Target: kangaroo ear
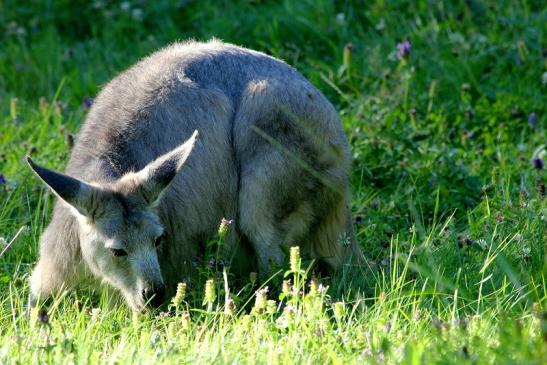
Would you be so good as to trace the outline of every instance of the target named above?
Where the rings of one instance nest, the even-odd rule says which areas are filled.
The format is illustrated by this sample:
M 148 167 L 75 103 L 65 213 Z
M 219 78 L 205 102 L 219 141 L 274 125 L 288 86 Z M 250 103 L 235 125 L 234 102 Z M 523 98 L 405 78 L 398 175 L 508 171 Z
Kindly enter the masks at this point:
M 26 159 L 29 166 L 46 185 L 60 198 L 74 208 L 81 214 L 88 217 L 93 218 L 94 214 L 93 204 L 94 194 L 98 189 L 82 181 L 64 174 L 53 171 L 36 164 L 28 155 Z
M 197 129 L 188 140 L 178 147 L 154 160 L 141 170 L 137 174 L 140 181 L 140 191 L 145 200 L 151 205 L 160 199 L 161 194 L 174 178 L 190 154 L 193 148 L 198 135 Z

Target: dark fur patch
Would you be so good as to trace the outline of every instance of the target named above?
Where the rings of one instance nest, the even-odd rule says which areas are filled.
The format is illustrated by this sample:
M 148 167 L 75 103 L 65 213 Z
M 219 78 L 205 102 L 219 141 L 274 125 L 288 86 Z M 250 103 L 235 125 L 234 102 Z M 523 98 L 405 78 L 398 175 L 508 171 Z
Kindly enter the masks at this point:
M 177 158 L 170 158 L 152 171 L 152 177 L 155 182 L 161 187 L 161 189 L 165 188 L 172 180 L 175 176 L 177 172 Z

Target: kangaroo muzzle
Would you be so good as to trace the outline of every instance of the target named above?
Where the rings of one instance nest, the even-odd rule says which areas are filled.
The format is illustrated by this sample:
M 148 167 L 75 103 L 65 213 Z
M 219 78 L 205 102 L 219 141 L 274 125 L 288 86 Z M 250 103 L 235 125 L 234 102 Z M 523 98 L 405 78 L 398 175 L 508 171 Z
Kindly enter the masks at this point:
M 141 292 L 142 298 L 146 304 L 150 307 L 159 307 L 163 302 L 165 298 L 165 294 L 166 290 L 164 283 L 160 283 L 155 285 L 145 287 Z

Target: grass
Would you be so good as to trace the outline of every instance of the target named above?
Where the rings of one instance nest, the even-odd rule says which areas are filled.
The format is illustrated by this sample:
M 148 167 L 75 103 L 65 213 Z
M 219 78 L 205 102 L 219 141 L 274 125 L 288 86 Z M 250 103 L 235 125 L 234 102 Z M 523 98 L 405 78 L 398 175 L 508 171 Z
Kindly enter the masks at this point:
M 0 257 L 0 363 L 354 363 L 457 364 L 544 363 L 547 356 L 546 268 L 545 127 L 547 75 L 545 63 L 547 11 L 541 1 L 326 1 L 165 1 L 90 2 L 5 0 L 0 2 Z M 111 304 L 107 288 L 98 296 L 82 290 L 60 294 L 49 307 L 49 316 L 25 316 L 28 275 L 37 256 L 37 240 L 49 218 L 53 199 L 24 166 L 23 157 L 29 153 L 53 167 L 62 169 L 70 152 L 70 142 L 87 114 L 86 100 L 117 73 L 161 46 L 190 37 L 204 40 L 214 36 L 277 56 L 292 64 L 325 93 L 338 110 L 353 148 L 352 187 L 357 236 L 369 262 L 355 277 L 320 278 L 324 291 L 306 270 L 306 263 L 286 270 L 294 288 L 284 292 L 271 282 L 269 294 L 251 282 L 239 292 L 231 292 L 227 308 L 224 275 L 205 267 L 203 279 L 169 315 L 158 313 L 135 318 L 123 304 Z M 398 58 L 397 45 L 409 38 L 411 54 Z M 212 278 L 216 290 L 203 301 L 205 281 Z

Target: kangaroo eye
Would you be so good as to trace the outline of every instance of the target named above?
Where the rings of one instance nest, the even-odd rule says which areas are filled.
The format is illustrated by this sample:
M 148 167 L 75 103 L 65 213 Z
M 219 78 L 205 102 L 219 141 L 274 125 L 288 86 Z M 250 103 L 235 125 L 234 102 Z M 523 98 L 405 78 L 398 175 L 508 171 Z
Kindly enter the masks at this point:
M 156 237 L 155 242 L 155 247 L 158 247 L 161 243 L 164 237 L 165 237 L 165 233 L 161 234 L 160 236 Z
M 121 249 L 116 249 L 112 248 L 110 249 L 113 255 L 117 257 L 126 256 L 127 256 L 127 252 L 125 250 Z

